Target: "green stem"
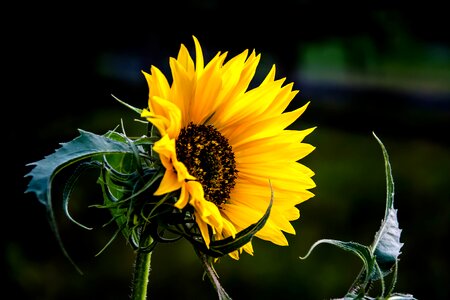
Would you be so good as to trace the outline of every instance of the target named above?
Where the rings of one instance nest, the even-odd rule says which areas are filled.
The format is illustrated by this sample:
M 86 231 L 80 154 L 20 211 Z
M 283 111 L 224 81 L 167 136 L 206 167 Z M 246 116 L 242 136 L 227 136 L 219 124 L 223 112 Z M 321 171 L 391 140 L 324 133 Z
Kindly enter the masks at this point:
M 147 289 L 151 263 L 151 252 L 138 251 L 136 256 L 134 274 L 131 300 L 145 300 L 147 297 Z

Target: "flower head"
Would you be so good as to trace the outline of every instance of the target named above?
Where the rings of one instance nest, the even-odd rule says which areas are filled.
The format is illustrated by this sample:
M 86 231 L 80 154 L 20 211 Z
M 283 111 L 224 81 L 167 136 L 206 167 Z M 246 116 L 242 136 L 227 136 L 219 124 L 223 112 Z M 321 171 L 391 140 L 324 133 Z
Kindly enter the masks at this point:
M 261 56 L 247 50 L 226 61 L 227 53 L 217 53 L 208 63 L 204 61 L 202 49 L 197 39 L 193 37 L 195 45 L 195 63 L 185 46 L 181 45 L 177 58 L 170 58 L 172 84 L 157 67 L 152 66 L 149 73 L 143 72 L 149 87 L 148 108 L 142 110 L 141 116 L 147 119 L 159 132 L 159 139 L 152 148 L 159 156 L 164 171 L 164 175 L 154 195 L 176 194 L 175 209 L 191 211 L 204 243 L 208 248 L 211 242 L 235 236 L 239 232 L 260 219 L 272 201 L 271 211 L 265 225 L 254 235 L 279 245 L 289 245 L 284 233 L 296 234 L 291 222 L 299 218 L 298 204 L 314 196 L 309 190 L 316 186 L 311 178 L 315 173 L 298 161 L 313 151 L 314 147 L 302 141 L 314 128 L 299 131 L 286 129 L 306 110 L 307 104 L 293 111 L 285 111 L 297 93 L 292 83 L 284 85 L 285 78 L 275 80 L 275 65 L 257 87 L 249 88 L 255 73 Z M 251 240 L 237 250 L 228 254 L 237 260 L 242 250 L 253 255 Z

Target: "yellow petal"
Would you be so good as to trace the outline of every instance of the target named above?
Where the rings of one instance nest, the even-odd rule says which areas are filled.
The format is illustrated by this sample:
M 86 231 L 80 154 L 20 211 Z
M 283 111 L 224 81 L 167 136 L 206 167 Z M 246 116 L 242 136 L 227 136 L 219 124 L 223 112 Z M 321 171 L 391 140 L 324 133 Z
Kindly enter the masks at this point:
M 169 98 L 170 86 L 166 78 L 162 72 L 156 67 L 152 65 L 151 70 L 151 76 L 146 75 L 145 71 L 144 74 L 147 80 L 149 87 L 149 99 L 150 99 L 154 96 L 156 96 L 161 98 L 168 99 Z M 163 114 L 165 110 L 161 109 L 157 109 L 159 110 L 153 111 L 157 114 Z
M 281 189 L 277 189 L 270 185 L 268 181 L 263 185 L 259 185 L 252 182 L 243 180 L 239 180 L 235 187 L 230 195 L 230 202 L 233 203 L 237 200 L 243 199 L 244 200 L 250 197 L 257 197 L 257 201 L 264 203 L 263 207 L 267 208 L 272 191 L 270 190 L 272 189 L 274 194 L 273 201 L 273 205 L 284 209 L 287 209 L 296 205 L 304 201 L 302 197 L 302 193 L 295 191 L 288 191 Z
M 199 78 L 202 75 L 204 67 L 204 62 L 202 50 L 200 45 L 196 37 L 194 35 L 193 37 L 195 46 L 196 60 L 195 67 L 196 65 L 196 73 Z
M 165 117 L 157 115 L 151 112 L 146 109 L 143 109 L 141 114 L 142 115 L 140 116 L 145 118 L 157 128 L 161 135 L 162 136 L 166 135 L 167 133 L 167 129 L 169 126 L 169 122 Z
M 177 176 L 175 172 L 171 169 L 166 169 L 165 173 L 158 188 L 154 193 L 154 195 L 161 195 L 169 193 L 178 189 L 181 187 L 181 183 L 177 180 Z
M 250 242 L 246 244 L 245 244 L 242 249 L 248 253 L 248 254 L 253 255 L 254 252 L 253 247 L 251 242 Z
M 231 102 L 230 103 L 222 117 L 221 122 L 227 125 L 222 129 L 225 133 L 227 129 L 237 123 L 245 124 L 264 112 L 272 102 L 278 92 L 278 88 L 282 85 L 279 80 L 263 86 L 248 91 L 240 97 L 236 97 L 235 101 Z
M 193 176 L 189 174 L 188 170 L 185 165 L 181 162 L 177 161 L 177 160 L 175 157 L 172 161 L 172 165 L 175 169 L 177 173 L 178 179 L 178 181 L 190 180 L 194 180 L 197 179 Z
M 228 255 L 232 258 L 236 260 L 239 260 L 239 251 L 235 250 L 235 251 L 230 252 Z
M 170 101 L 163 98 L 156 96 L 150 98 L 149 102 L 151 105 L 150 109 L 152 113 L 162 110 L 165 112 L 159 115 L 160 117 L 164 117 L 167 121 L 165 130 L 171 138 L 175 138 L 179 135 L 181 128 L 181 112 L 179 108 L 175 104 Z M 161 132 L 161 135 L 166 134 Z
M 185 45 L 181 44 L 181 46 L 176 60 L 177 60 L 187 73 L 189 73 L 194 74 L 195 70 L 194 62 L 193 61 Z
M 244 164 L 264 163 L 268 161 L 272 163 L 276 163 L 280 161 L 297 161 L 304 157 L 313 151 L 316 148 L 309 144 L 289 141 L 289 139 L 281 140 L 282 135 L 274 137 L 270 137 L 253 141 L 246 143 L 245 147 L 240 147 L 234 151 L 237 159 L 236 160 L 239 165 Z M 273 151 L 273 149 L 277 149 L 277 151 Z
M 262 213 L 249 208 L 248 207 L 231 204 L 223 204 L 223 212 L 231 221 L 239 226 L 244 228 L 258 221 L 262 217 Z M 261 238 L 267 240 L 279 245 L 286 245 L 288 244 L 287 240 L 282 232 L 268 220 L 264 226 L 255 235 Z
M 311 170 L 296 162 L 287 162 L 282 166 L 275 164 L 271 164 L 270 162 L 263 164 L 256 164 L 251 166 L 241 165 L 239 167 L 239 175 L 240 177 L 254 182 L 265 183 L 270 179 L 273 185 L 275 186 L 279 183 L 284 184 L 284 183 L 289 184 L 293 183 L 298 184 L 307 189 L 315 187 L 315 184 L 310 177 L 314 174 Z
M 236 99 L 242 96 L 245 92 L 254 76 L 260 59 L 260 55 L 256 55 L 254 50 L 247 59 L 248 51 L 246 50 L 230 60 L 224 65 L 222 74 L 223 78 L 223 90 L 219 96 L 220 106 L 218 106 L 213 117 L 211 118 L 211 122 L 221 131 L 226 124 L 223 119 L 228 113 L 228 109 Z
M 175 144 L 175 140 L 171 138 L 170 138 L 168 134 L 162 136 L 161 139 L 156 142 L 153 146 L 153 150 L 159 154 L 163 157 L 168 159 L 172 159 L 176 154 Z
M 190 195 L 190 199 L 189 203 L 194 207 L 197 214 L 204 222 L 210 225 L 214 233 L 222 233 L 223 225 L 223 220 L 219 210 L 217 206 L 213 203 L 209 201 L 205 200 L 203 188 L 199 182 L 195 181 L 188 181 L 186 186 L 187 186 Z
M 192 103 L 190 107 L 190 120 L 197 124 L 201 124 L 215 111 L 215 107 L 219 104 L 217 100 L 219 94 L 222 89 L 222 78 L 220 70 L 221 64 L 225 58 L 224 55 L 216 55 L 205 68 L 201 76 L 197 78 L 197 83 Z
M 223 224 L 223 229 L 221 235 L 224 238 L 226 238 L 230 236 L 234 238 L 235 238 L 237 231 L 234 225 L 228 219 L 224 218 L 222 218 Z
M 208 228 L 208 224 L 205 222 L 204 222 L 202 218 L 196 210 L 194 213 L 194 214 L 196 221 L 196 222 L 198 225 L 204 241 L 207 248 L 209 248 L 210 244 L 210 237 Z
M 231 144 L 236 147 L 247 141 L 249 141 L 272 136 L 279 134 L 284 129 L 293 123 L 305 111 L 308 104 L 304 105 L 304 106 L 293 111 L 283 113 L 283 114 L 262 120 L 252 124 L 248 124 L 248 126 L 241 126 L 230 131 L 226 134 Z
M 278 199 L 276 191 L 274 191 L 274 200 L 268 220 L 275 228 L 279 229 L 291 234 L 295 234 L 295 229 L 289 221 L 295 220 L 293 219 L 289 219 L 285 217 L 285 212 L 287 208 L 279 204 L 284 204 L 280 201 L 274 202 Z M 260 214 L 264 214 L 267 209 L 269 205 L 269 198 L 267 197 L 263 198 L 249 194 L 234 194 L 231 203 L 234 205 L 245 207 L 255 211 Z M 289 206 L 288 209 L 289 209 L 293 206 Z
M 170 67 L 172 72 L 173 82 L 171 90 L 171 100 L 180 110 L 182 119 L 181 124 L 182 128 L 186 127 L 189 120 L 189 110 L 191 106 L 192 100 L 195 90 L 195 74 L 188 71 L 181 61 L 172 58 L 170 61 Z
M 176 207 L 180 209 L 183 209 L 188 203 L 189 199 L 189 195 L 185 185 L 184 183 L 181 188 L 181 190 L 180 195 L 178 201 L 173 205 Z

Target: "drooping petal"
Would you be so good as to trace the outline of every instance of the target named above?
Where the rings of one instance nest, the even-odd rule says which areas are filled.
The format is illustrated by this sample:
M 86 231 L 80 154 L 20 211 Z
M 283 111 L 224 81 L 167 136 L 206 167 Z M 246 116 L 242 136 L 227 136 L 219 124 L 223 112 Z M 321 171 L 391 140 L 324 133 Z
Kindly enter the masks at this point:
M 188 192 L 185 184 L 183 184 L 181 188 L 181 190 L 180 195 L 178 200 L 174 205 L 175 207 L 179 209 L 183 209 L 188 203 L 189 199 L 189 194 Z
M 181 112 L 179 108 L 174 104 L 170 101 L 164 98 L 158 96 L 154 96 L 149 99 L 150 112 L 144 108 L 142 115 L 143 117 L 147 117 L 148 120 L 153 123 L 152 120 L 158 118 L 164 121 L 163 124 L 164 126 L 162 130 L 159 128 L 161 135 L 168 134 L 172 138 L 177 137 L 180 131 L 181 127 Z M 155 113 L 157 111 L 164 111 L 160 114 Z
M 179 189 L 182 185 L 181 184 L 177 179 L 177 173 L 170 169 L 166 169 L 165 173 L 158 188 L 154 193 L 154 195 L 163 195 L 174 191 Z
M 188 181 L 186 185 L 190 195 L 190 199 L 189 204 L 195 208 L 195 213 L 196 221 L 199 226 L 202 235 L 205 241 L 205 244 L 209 247 L 210 240 L 208 228 L 204 225 L 210 225 L 213 234 L 222 234 L 223 224 L 223 219 L 217 206 L 213 203 L 206 200 L 205 201 L 203 189 L 200 183 L 196 181 Z

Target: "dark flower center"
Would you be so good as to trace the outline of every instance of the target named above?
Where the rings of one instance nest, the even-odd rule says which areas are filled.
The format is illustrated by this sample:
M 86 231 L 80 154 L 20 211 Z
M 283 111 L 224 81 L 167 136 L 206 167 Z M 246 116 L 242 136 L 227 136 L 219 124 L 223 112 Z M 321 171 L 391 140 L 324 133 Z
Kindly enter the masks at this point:
M 202 185 L 205 193 L 205 199 L 213 202 L 219 206 L 228 200 L 231 191 L 235 185 L 237 174 L 236 164 L 233 151 L 226 138 L 212 125 L 198 125 L 191 122 L 187 127 L 182 129 L 176 141 L 176 152 L 178 160 L 184 163 L 191 175 L 195 176 Z

